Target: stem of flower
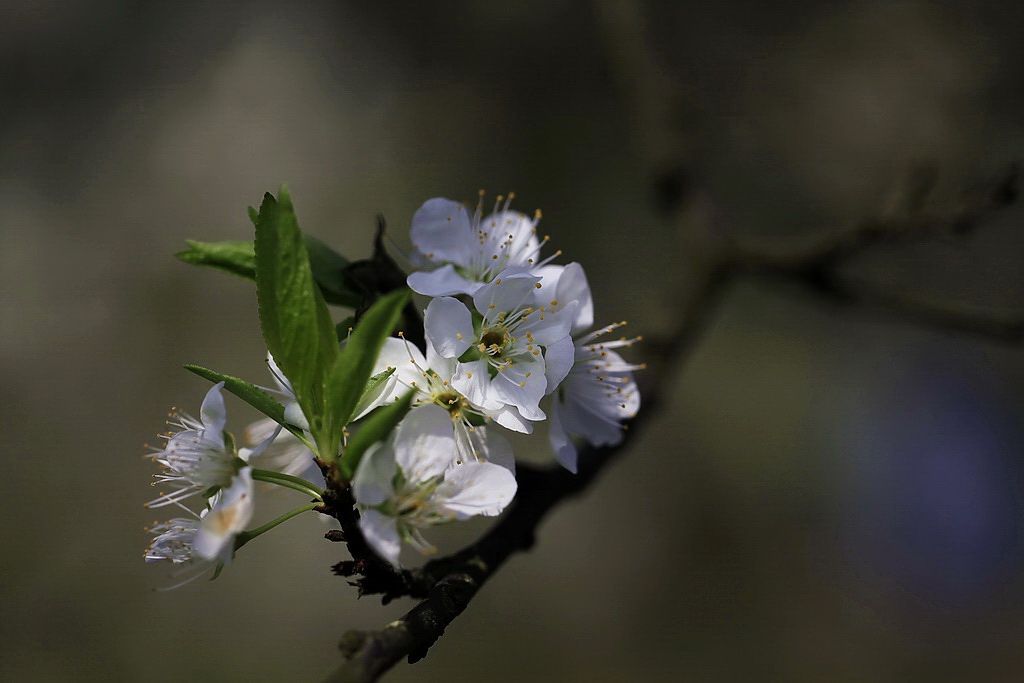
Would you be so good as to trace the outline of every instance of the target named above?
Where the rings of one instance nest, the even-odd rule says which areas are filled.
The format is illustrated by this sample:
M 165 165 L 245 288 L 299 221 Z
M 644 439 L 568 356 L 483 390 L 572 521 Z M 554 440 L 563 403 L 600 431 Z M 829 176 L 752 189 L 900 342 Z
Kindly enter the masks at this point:
M 252 473 L 253 479 L 289 488 L 310 495 L 322 503 L 324 491 L 305 479 L 269 470 L 253 468 Z
M 304 434 L 300 435 L 294 432 L 290 432 L 300 440 L 300 442 L 315 454 L 319 453 L 318 452 L 317 447 L 310 439 L 306 438 Z
M 237 550 L 251 540 L 266 532 L 284 522 L 304 512 L 313 510 L 318 507 L 321 503 L 317 502 L 313 502 L 292 510 L 269 522 L 254 529 L 243 532 L 236 537 L 235 544 L 235 550 Z

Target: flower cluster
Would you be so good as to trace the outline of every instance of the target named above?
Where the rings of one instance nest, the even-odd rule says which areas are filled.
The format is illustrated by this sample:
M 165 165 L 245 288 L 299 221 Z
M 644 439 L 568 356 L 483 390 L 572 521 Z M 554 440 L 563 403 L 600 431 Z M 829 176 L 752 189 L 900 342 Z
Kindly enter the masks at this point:
M 217 571 L 232 562 L 235 550 L 246 542 L 299 513 L 314 509 L 323 501 L 323 491 L 318 485 L 287 473 L 288 467 L 270 470 L 254 468 L 253 463 L 270 457 L 269 448 L 281 441 L 282 427 L 275 426 L 267 430 L 254 448 L 236 448 L 233 439 L 225 429 L 227 419 L 222 391 L 226 382 L 219 382 L 210 388 L 202 404 L 199 421 L 187 414 L 175 414 L 169 424 L 171 431 L 163 436 L 166 445 L 150 454 L 151 459 L 163 468 L 154 478 L 154 485 L 168 488 L 146 504 L 147 508 L 177 507 L 187 515 L 151 525 L 149 531 L 155 536 L 143 555 L 147 563 L 170 563 L 176 568 L 173 575 L 187 575 L 185 579 L 171 588 L 185 584 L 212 569 Z M 254 514 L 254 483 L 256 479 L 307 494 L 314 498 L 313 502 L 284 515 L 256 530 L 245 531 Z M 185 504 L 196 498 L 203 500 L 198 510 Z M 303 458 L 293 458 L 285 465 L 292 465 Z M 304 446 L 305 453 L 312 455 Z
M 432 527 L 477 516 L 499 516 L 518 491 L 513 450 L 503 431 L 532 434 L 536 425 L 546 421 L 549 446 L 558 463 L 575 473 L 578 457 L 573 438 L 601 447 L 621 441 L 625 422 L 637 413 L 640 399 L 632 373 L 643 366 L 627 363 L 617 351 L 640 339 L 609 338 L 625 322 L 594 329 L 594 308 L 586 276 L 580 263 L 554 264 L 561 253 L 541 254 L 549 237 L 537 237 L 538 211 L 532 218 L 509 208 L 509 200 L 499 197 L 491 214 L 440 197 L 426 201 L 412 217 L 413 271 L 407 278 L 408 289 L 424 297 L 422 349 L 401 335 L 388 338 L 409 298 L 409 291 L 383 293 L 363 314 L 349 337 L 334 326 L 293 216 L 285 188 L 279 201 L 267 196 L 255 221 L 257 237 L 248 255 L 235 243 L 216 246 L 214 264 L 235 255 L 234 273 L 252 267 L 254 254 L 262 326 L 274 387 L 261 387 L 193 365 L 189 369 L 215 382 L 203 402 L 199 420 L 178 415 L 164 445 L 151 456 L 162 468 L 154 483 L 165 488 L 147 507 L 176 507 L 186 514 L 150 527 L 154 537 L 144 556 L 148 562 L 166 562 L 195 575 L 228 564 L 240 546 L 297 514 L 313 509 L 340 517 L 335 495 L 325 498 L 324 488 L 351 492 L 359 512 L 359 528 L 372 550 L 397 568 L 404 543 L 425 554 L 435 550 L 423 533 Z M 253 517 L 254 480 L 304 493 L 314 500 L 255 529 L 246 529 Z M 267 416 L 245 429 L 242 449 L 225 429 L 225 387 Z M 325 260 L 346 263 L 336 255 Z
M 378 370 L 395 368 L 388 401 L 409 388 L 416 392 L 413 409 L 386 443 L 362 459 L 353 490 L 361 510 L 361 528 L 373 549 L 397 566 L 401 540 L 424 553 L 433 550 L 420 533 L 423 528 L 474 515 L 497 515 L 508 505 L 516 490 L 512 451 L 500 429 L 531 435 L 535 424 L 547 420 L 550 446 L 559 463 L 575 473 L 578 458 L 571 434 L 595 446 L 614 445 L 622 439 L 623 421 L 636 415 L 640 400 L 632 372 L 643 366 L 629 364 L 615 351 L 640 339 L 607 340 L 607 335 L 625 323 L 617 323 L 592 331 L 594 312 L 588 281 L 579 263 L 551 264 L 562 252 L 543 258 L 540 251 L 549 238 L 537 236 L 538 211 L 533 218 L 509 209 L 509 200 L 499 197 L 492 214 L 485 216 L 479 203 L 474 211 L 459 202 L 437 198 L 426 201 L 413 216 L 411 231 L 417 269 L 406 280 L 413 291 L 430 298 L 424 311 L 425 353 L 402 339 L 388 339 L 378 361 Z
M 252 519 L 253 477 L 247 458 L 261 453 L 273 441 L 279 430 L 275 430 L 255 449 L 237 455 L 225 440 L 226 411 L 221 391 L 224 385 L 223 381 L 210 388 L 203 402 L 199 421 L 186 414 L 176 416 L 177 421 L 171 422 L 172 432 L 166 435 L 166 445 L 151 456 L 164 469 L 155 478 L 155 485 L 166 485 L 171 489 L 147 504 L 150 509 L 174 505 L 190 515 L 154 525 L 150 531 L 156 535 L 144 555 L 147 562 L 167 561 L 186 569 L 196 567 L 194 578 L 217 563 L 229 564 L 233 556 L 235 538 Z M 197 513 L 183 502 L 197 496 L 203 497 L 206 505 Z

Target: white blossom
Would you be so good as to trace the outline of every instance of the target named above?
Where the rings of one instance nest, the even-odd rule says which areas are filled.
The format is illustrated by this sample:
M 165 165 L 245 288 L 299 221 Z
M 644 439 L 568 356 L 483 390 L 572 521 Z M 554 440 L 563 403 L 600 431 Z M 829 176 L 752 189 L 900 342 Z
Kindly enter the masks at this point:
M 425 555 L 435 550 L 420 533 L 426 528 L 479 515 L 492 516 L 500 514 L 513 498 L 516 490 L 515 476 L 507 469 L 491 462 L 464 459 L 457 446 L 451 418 L 442 406 L 431 404 L 413 408 L 388 439 L 363 455 L 353 481 L 353 491 L 361 512 L 360 527 L 368 543 L 382 557 L 397 567 L 403 540 Z
M 252 444 L 263 442 L 276 432 L 277 436 L 261 454 L 254 457 L 250 449 L 240 449 L 239 453 L 256 467 L 302 478 L 322 489 L 325 485 L 324 476 L 314 459 L 315 455 L 305 444 L 289 431 L 281 429 L 274 420 L 267 418 L 252 422 L 244 431 L 245 442 Z
M 381 398 L 390 401 L 396 400 L 409 391 L 414 391 L 413 406 L 435 404 L 447 411 L 453 423 L 457 449 L 463 459 L 483 460 L 496 463 L 514 472 L 514 458 L 511 446 L 498 432 L 486 426 L 486 421 L 492 419 L 513 430 L 528 433 L 533 429 L 530 423 L 522 419 L 514 408 L 488 412 L 472 403 L 452 386 L 451 379 L 457 367 L 457 361 L 439 356 L 428 339 L 426 356 L 416 347 L 403 338 L 387 338 L 373 371 L 374 373 L 394 369 L 395 387 Z
M 204 559 L 230 564 L 234 551 L 235 537 L 244 530 L 253 517 L 253 488 L 252 467 L 246 467 L 240 470 L 229 487 L 221 490 L 207 513 L 203 516 L 194 540 L 195 554 Z
M 169 562 L 178 568 L 173 575 L 187 574 L 187 579 L 164 590 L 172 589 L 190 582 L 219 564 L 229 565 L 233 557 L 235 540 L 252 518 L 253 510 L 253 481 L 250 467 L 244 467 L 234 478 L 230 486 L 221 490 L 210 499 L 209 506 L 196 516 L 175 518 L 153 526 L 148 530 L 155 535 L 144 555 L 146 563 Z
M 546 419 L 538 404 L 547 391 L 546 362 L 549 356 L 557 368 L 571 366 L 572 343 L 566 343 L 575 313 L 577 302 L 555 307 L 540 302 L 541 278 L 520 267 L 504 271 L 491 283 L 480 287 L 473 296 L 474 313 L 461 301 L 452 297 L 437 297 L 430 302 L 425 313 L 426 336 L 441 357 L 457 361 L 451 380 L 452 387 L 487 412 L 513 407 L 523 419 L 534 421 Z
M 555 311 L 575 301 L 576 307 L 570 332 L 574 337 L 592 327 L 594 319 L 594 308 L 588 281 L 583 268 L 579 263 L 573 262 L 566 265 L 546 265 L 530 271 L 541 278 L 542 291 L 546 295 L 541 299 L 547 301 L 550 310 Z
M 409 380 L 418 377 L 417 370 L 408 368 L 408 363 L 399 363 L 405 353 L 405 344 L 401 339 L 390 338 L 385 341 L 372 373 L 374 375 L 394 368 L 394 373 L 362 396 L 354 412 L 354 421 L 363 417 L 376 408 L 397 399 L 404 392 Z M 290 431 L 282 430 L 258 462 L 261 467 L 286 474 L 300 477 L 321 487 L 325 485 L 324 477 L 315 460 L 315 453 Z M 282 372 L 272 356 L 268 352 L 267 363 L 277 387 L 264 389 L 279 396 L 285 409 L 285 420 L 309 433 L 309 424 L 298 403 L 290 382 Z M 250 444 L 256 444 L 266 439 L 277 427 L 277 423 L 268 417 L 251 423 L 245 430 L 245 441 Z
M 224 435 L 226 412 L 221 391 L 224 385 L 223 381 L 211 387 L 204 399 L 198 421 L 187 414 L 178 415 L 178 421 L 170 424 L 177 430 L 166 436 L 167 440 L 164 448 L 153 454 L 153 459 L 164 467 L 163 471 L 156 475 L 154 485 L 167 485 L 172 489 L 149 503 L 146 507 L 160 507 L 171 504 L 178 504 L 189 497 L 228 486 L 242 462 L 225 444 Z
M 535 228 L 541 216 L 538 210 L 532 219 L 508 208 L 513 193 L 502 203 L 503 197 L 499 196 L 490 215 L 483 217 L 482 200 L 471 214 L 464 204 L 447 199 L 437 198 L 428 200 L 414 214 L 411 229 L 412 240 L 423 264 L 428 270 L 412 273 L 408 278 L 408 285 L 413 291 L 430 296 L 443 296 L 475 293 L 481 286 L 494 280 L 498 274 L 510 267 L 532 268 L 541 265 L 539 258 L 540 249 L 549 238 L 538 239 Z
M 195 558 L 194 545 L 194 540 L 201 521 L 199 517 L 193 518 L 175 518 L 163 523 L 154 524 L 148 531 L 156 535 L 145 552 L 144 556 L 147 563 L 167 561 L 177 565 L 193 562 Z
M 323 475 L 315 461 L 315 454 L 298 438 L 288 430 L 283 430 L 272 418 L 264 418 L 249 424 L 243 432 L 245 441 L 252 446 L 266 441 L 273 434 L 277 433 L 259 457 L 255 457 L 247 450 L 249 461 L 262 468 L 302 478 L 313 483 L 322 488 L 326 484 Z M 277 388 L 273 389 L 264 387 L 268 391 L 279 396 L 285 409 L 285 420 L 308 433 L 309 425 L 297 401 L 290 382 L 280 369 L 272 355 L 268 352 L 266 361 Z
M 295 393 L 290 381 L 281 370 L 273 356 L 268 350 L 266 361 L 269 370 L 278 389 L 266 389 L 282 397 L 285 421 L 307 432 L 309 431 L 309 424 L 297 401 Z
M 569 435 L 576 434 L 594 446 L 608 446 L 618 444 L 623 438 L 623 421 L 635 417 L 640 405 L 640 396 L 632 372 L 646 366 L 627 363 L 614 349 L 630 346 L 641 338 L 597 341 L 602 337 L 626 323 L 618 323 L 603 328 L 581 338 L 576 342 L 574 364 L 564 381 L 555 389 L 550 414 L 549 440 L 557 460 L 570 471 L 576 472 L 578 453 Z
M 315 460 L 316 454 L 292 433 L 282 429 L 257 463 L 263 468 L 302 478 L 320 487 L 325 486 L 325 479 Z M 300 427 L 308 436 L 309 424 L 298 403 L 290 382 L 280 369 L 272 355 L 268 353 L 267 363 L 276 384 L 276 389 L 264 388 L 281 397 L 287 423 Z M 354 420 L 358 420 L 376 408 L 397 398 L 402 390 L 401 379 L 405 368 L 399 365 L 396 373 L 377 385 L 363 396 L 356 408 Z M 244 432 L 246 443 L 253 444 L 263 442 L 277 427 L 277 423 L 268 417 L 251 423 Z M 401 347 L 401 340 L 393 339 L 384 345 L 372 374 L 378 373 L 394 367 L 390 362 L 396 355 L 395 342 Z

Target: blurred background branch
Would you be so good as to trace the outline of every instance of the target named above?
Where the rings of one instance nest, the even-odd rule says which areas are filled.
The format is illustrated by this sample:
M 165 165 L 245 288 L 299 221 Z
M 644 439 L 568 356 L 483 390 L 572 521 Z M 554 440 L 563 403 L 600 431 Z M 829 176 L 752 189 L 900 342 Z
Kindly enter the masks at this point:
M 222 578 L 165 594 L 150 591 L 163 580 L 137 559 L 152 519 L 141 511 L 153 468 L 130 447 L 152 441 L 170 404 L 195 409 L 207 385 L 178 366 L 195 362 L 258 382 L 268 382 L 251 285 L 175 262 L 184 240 L 250 239 L 244 207 L 287 180 L 294 191 L 301 227 L 355 261 L 369 257 L 374 215 L 386 214 L 399 263 L 411 214 L 429 196 L 475 199 L 477 189 L 515 193 L 521 211 L 541 207 L 555 246 L 587 267 L 601 323 L 625 319 L 646 342 L 633 348 L 643 382 L 658 381 L 656 417 L 631 432 L 629 454 L 609 458 L 582 495 L 565 497 L 537 528 L 528 559 L 504 563 L 419 664 L 390 671 L 392 681 L 675 680 L 1015 680 L 1024 676 L 1024 388 L 1024 358 L 1017 347 L 949 333 L 946 321 L 1012 340 L 1024 301 L 1022 207 L 977 211 L 996 182 L 959 190 L 1024 156 L 1022 8 L 1011 3 L 864 0 L 702 3 L 556 0 L 336 3 L 81 1 L 14 1 L 0 8 L 0 198 L 0 369 L 3 541 L 14 552 L 0 568 L 5 613 L 0 628 L 0 678 L 7 680 L 285 680 L 320 676 L 338 666 L 338 630 L 373 631 L 416 607 L 410 600 L 364 600 L 326 569 L 343 554 L 314 515 L 246 546 Z M 489 531 L 480 525 L 437 534 L 444 554 L 456 553 Z M 814 278 L 792 264 L 822 250 L 843 252 Z M 886 226 L 866 248 L 836 245 L 872 225 Z M 291 505 L 261 492 L 258 515 L 268 520 Z M 549 455 L 519 448 L 527 469 L 550 466 Z M 256 417 L 230 401 L 230 430 Z M 958 217 L 973 213 L 985 229 L 964 231 Z M 822 274 L 837 294 L 812 289 Z

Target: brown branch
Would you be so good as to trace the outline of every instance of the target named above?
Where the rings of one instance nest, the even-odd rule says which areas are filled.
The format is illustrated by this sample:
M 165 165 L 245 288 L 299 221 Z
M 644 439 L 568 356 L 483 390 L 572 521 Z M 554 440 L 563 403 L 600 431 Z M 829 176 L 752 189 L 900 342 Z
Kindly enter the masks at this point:
M 362 593 L 380 592 L 388 601 L 403 584 L 412 596 L 423 596 L 422 601 L 402 617 L 379 631 L 350 631 L 343 636 L 340 647 L 347 661 L 329 680 L 336 681 L 373 681 L 404 657 L 411 663 L 422 658 L 445 629 L 465 608 L 482 585 L 514 554 L 532 548 L 537 528 L 552 508 L 587 489 L 605 468 L 631 443 L 637 432 L 657 414 L 663 393 L 661 389 L 698 339 L 715 308 L 726 281 L 726 269 L 717 267 L 706 271 L 702 282 L 681 312 L 679 325 L 664 341 L 644 343 L 649 353 L 648 368 L 638 376 L 641 393 L 645 398 L 644 410 L 630 424 L 622 443 L 614 447 L 581 449 L 578 473 L 574 475 L 560 468 L 540 469 L 522 466 L 517 471 L 519 486 L 516 499 L 498 523 L 479 541 L 453 556 L 432 561 L 417 570 L 392 573 L 389 579 L 367 576 L 357 582 Z M 375 590 L 371 584 L 380 581 L 383 590 Z

